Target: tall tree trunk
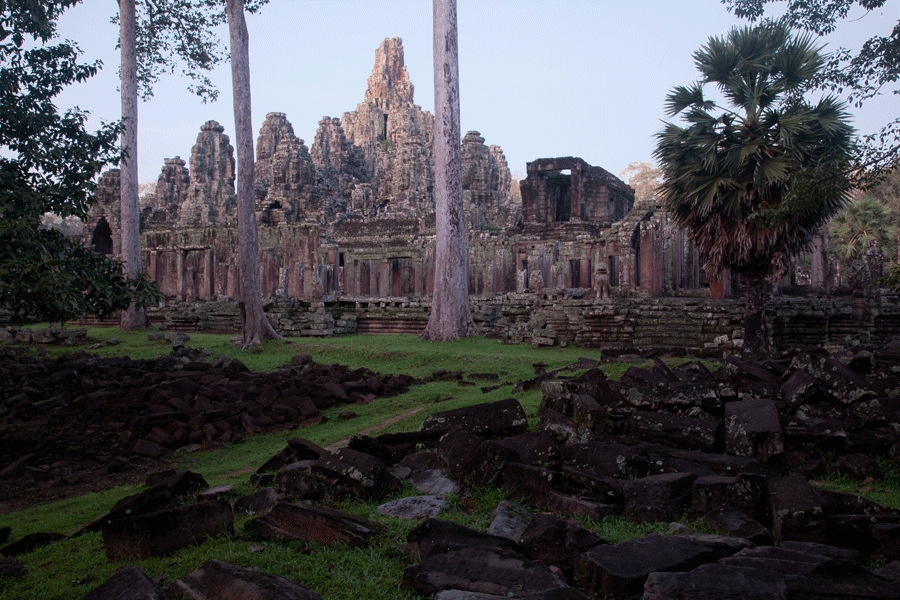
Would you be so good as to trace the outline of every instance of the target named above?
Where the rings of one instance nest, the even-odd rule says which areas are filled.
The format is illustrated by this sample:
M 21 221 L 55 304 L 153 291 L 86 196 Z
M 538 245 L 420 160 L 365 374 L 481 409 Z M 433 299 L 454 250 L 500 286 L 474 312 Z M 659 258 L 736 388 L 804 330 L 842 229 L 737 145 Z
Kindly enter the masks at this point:
M 420 338 L 435 341 L 456 340 L 476 332 L 469 308 L 468 279 L 468 258 L 462 196 L 461 171 L 461 149 L 457 23 L 456 0 L 433 0 L 433 30 L 435 113 L 434 128 L 436 239 L 434 287 L 430 319 Z
M 234 118 L 235 122 L 235 141 L 237 157 L 237 196 L 238 242 L 240 285 L 240 302 L 242 326 L 242 348 L 260 344 L 262 338 L 282 339 L 268 321 L 262 307 L 259 276 L 259 247 L 254 208 L 253 181 L 254 173 L 254 155 L 252 123 L 249 54 L 249 36 L 245 20 L 243 0 L 227 0 L 226 8 L 230 39 Z
M 122 143 L 126 156 L 122 162 L 120 172 L 121 179 L 120 196 L 120 232 L 121 246 L 120 251 L 124 265 L 124 272 L 127 279 L 135 279 L 141 276 L 143 269 L 141 259 L 140 236 L 140 212 L 138 182 L 137 122 L 138 110 L 135 0 L 119 0 L 120 45 L 121 55 L 120 78 L 121 104 L 121 113 L 124 124 Z M 146 327 L 148 323 L 145 309 L 137 307 L 133 302 L 120 316 L 120 328 L 125 329 Z
M 769 353 L 768 337 L 765 321 L 765 310 L 772 293 L 772 284 L 768 273 L 758 273 L 746 274 L 742 273 L 741 275 L 744 286 L 745 304 L 744 335 L 744 352 L 752 356 L 763 356 Z

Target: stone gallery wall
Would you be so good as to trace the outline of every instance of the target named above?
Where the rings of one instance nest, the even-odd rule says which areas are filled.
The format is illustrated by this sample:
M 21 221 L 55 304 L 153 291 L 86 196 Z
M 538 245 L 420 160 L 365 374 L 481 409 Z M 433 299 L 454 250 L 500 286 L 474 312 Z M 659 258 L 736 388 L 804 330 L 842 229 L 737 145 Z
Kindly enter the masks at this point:
M 471 311 L 481 334 L 506 342 L 549 346 L 573 344 L 604 348 L 683 348 L 697 350 L 721 345 L 723 335 L 728 341 L 740 338 L 743 324 L 743 304 L 739 300 L 687 298 L 621 299 L 599 302 L 593 300 L 536 296 L 532 294 L 507 294 L 471 298 Z M 767 311 L 770 338 L 775 349 L 812 344 L 848 345 L 854 343 L 882 345 L 900 334 L 900 298 L 894 294 L 865 299 L 843 296 L 823 298 L 808 296 L 775 298 Z M 418 334 L 425 328 L 430 307 L 430 298 L 366 298 L 309 302 L 293 298 L 277 297 L 264 307 L 270 320 L 283 335 L 324 337 L 349 333 L 391 333 Z M 151 321 L 171 329 L 195 331 L 234 331 L 240 328 L 240 316 L 235 302 L 173 302 L 166 306 L 149 310 Z

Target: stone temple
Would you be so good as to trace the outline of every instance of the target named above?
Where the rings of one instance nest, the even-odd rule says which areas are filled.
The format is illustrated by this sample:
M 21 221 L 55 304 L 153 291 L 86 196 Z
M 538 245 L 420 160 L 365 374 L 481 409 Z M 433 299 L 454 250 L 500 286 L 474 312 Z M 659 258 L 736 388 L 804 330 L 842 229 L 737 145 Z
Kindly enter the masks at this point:
M 375 64 L 362 102 L 339 118 L 323 117 L 310 147 L 297 138 L 285 114 L 268 113 L 256 144 L 255 187 L 263 293 L 298 299 L 423 297 L 431 295 L 434 275 L 433 115 L 414 104 L 414 89 L 405 66 L 401 39 L 386 39 L 376 51 Z M 469 288 L 473 297 L 561 290 L 591 298 L 673 295 L 706 286 L 696 253 L 681 231 L 671 226 L 660 205 L 635 205 L 634 191 L 611 173 L 573 157 L 539 159 L 527 164 L 527 178 L 515 183 L 500 146 L 488 144 L 478 132 L 469 131 L 461 141 L 463 190 L 470 258 Z M 187 160 L 177 157 L 165 160 L 153 194 L 143 199 L 142 244 L 145 271 L 169 298 L 188 301 L 233 299 L 238 291 L 234 148 L 220 123 L 204 123 Z M 85 242 L 100 253 L 119 254 L 118 170 L 104 172 L 86 230 Z

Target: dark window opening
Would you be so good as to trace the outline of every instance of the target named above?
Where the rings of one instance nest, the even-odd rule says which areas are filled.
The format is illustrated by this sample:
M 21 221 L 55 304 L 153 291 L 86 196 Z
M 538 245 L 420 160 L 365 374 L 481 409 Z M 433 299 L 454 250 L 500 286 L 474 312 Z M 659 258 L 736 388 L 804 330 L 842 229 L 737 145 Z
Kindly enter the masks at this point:
M 631 244 L 634 255 L 634 288 L 637 288 L 641 286 L 640 274 L 641 254 L 640 225 L 637 225 L 632 236 Z
M 383 116 L 383 128 L 382 133 L 380 137 L 380 141 L 384 141 L 387 140 L 388 124 L 388 117 L 389 115 L 385 113 Z
M 576 259 L 569 259 L 570 277 L 570 287 L 575 288 L 583 287 L 581 281 L 581 261 Z
M 608 257 L 608 275 L 609 283 L 610 287 L 617 287 L 621 284 L 619 283 L 618 266 L 618 256 L 612 255 Z
M 101 255 L 111 255 L 113 251 L 112 231 L 108 223 L 104 217 L 101 217 L 96 226 L 92 235 L 91 245 L 91 249 L 95 252 Z
M 571 218 L 571 213 L 572 209 L 570 193 L 572 178 L 570 170 L 563 170 L 558 174 L 551 176 L 547 186 L 551 188 L 551 201 L 553 202 L 554 220 L 558 222 L 568 222 Z
M 343 253 L 339 253 L 339 262 L 338 266 L 340 267 L 344 267 L 345 265 L 345 254 Z

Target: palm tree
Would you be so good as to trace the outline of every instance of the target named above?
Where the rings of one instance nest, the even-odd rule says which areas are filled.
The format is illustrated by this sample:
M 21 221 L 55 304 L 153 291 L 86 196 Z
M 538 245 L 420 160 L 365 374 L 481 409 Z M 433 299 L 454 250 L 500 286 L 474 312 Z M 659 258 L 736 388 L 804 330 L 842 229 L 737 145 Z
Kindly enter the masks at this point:
M 896 228 L 892 225 L 893 217 L 889 208 L 871 196 L 865 196 L 847 204 L 844 208 L 831 222 L 830 229 L 836 257 L 845 264 L 865 253 L 870 242 L 875 241 L 881 251 L 891 257 L 896 256 Z
M 667 115 L 682 115 L 685 126 L 669 123 L 657 135 L 656 158 L 663 171 L 664 181 L 660 189 L 668 210 L 693 240 L 704 259 L 707 272 L 713 276 L 728 269 L 740 275 L 745 292 L 745 352 L 758 353 L 768 350 L 763 311 L 771 295 L 773 276 L 782 271 L 790 257 L 809 248 L 816 229 L 826 223 L 845 203 L 850 185 L 846 176 L 855 136 L 843 104 L 829 95 L 812 104 L 801 95 L 824 62 L 810 35 L 795 36 L 779 25 L 733 28 L 726 36 L 714 36 L 693 55 L 702 79 L 688 86 L 677 86 L 666 98 Z M 704 86 L 712 83 L 725 102 L 721 104 L 704 96 Z

